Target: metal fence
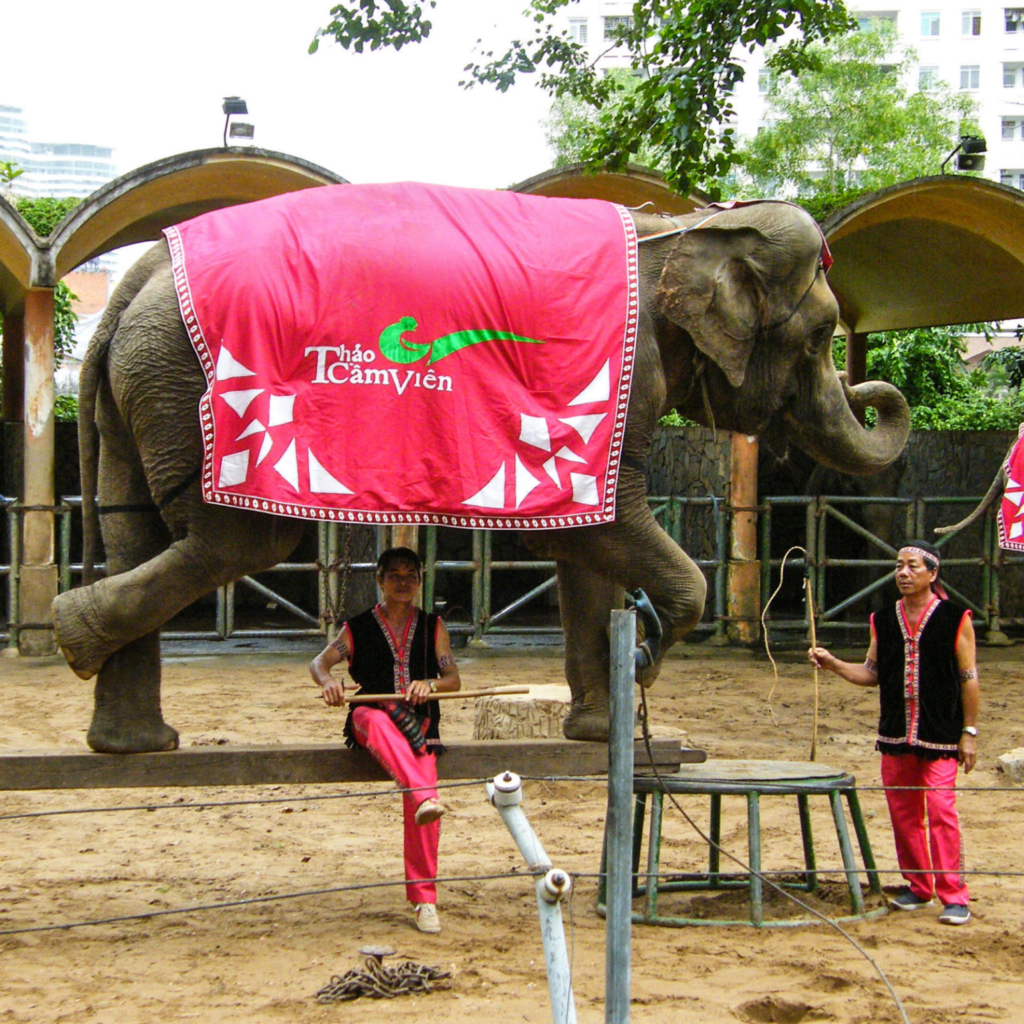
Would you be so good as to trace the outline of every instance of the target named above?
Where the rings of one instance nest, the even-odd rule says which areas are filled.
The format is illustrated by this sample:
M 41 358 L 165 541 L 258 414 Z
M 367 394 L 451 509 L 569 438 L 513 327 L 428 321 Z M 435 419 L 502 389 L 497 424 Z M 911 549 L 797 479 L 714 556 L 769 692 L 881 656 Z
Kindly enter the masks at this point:
M 898 498 L 831 496 L 766 497 L 759 507 L 759 553 L 761 560 L 761 608 L 765 608 L 777 586 L 785 549 L 797 545 L 803 550 L 786 559 L 786 584 L 767 612 L 766 623 L 773 632 L 810 633 L 803 595 L 803 574 L 811 576 L 818 630 L 865 629 L 871 602 L 890 579 L 897 548 L 905 539 L 924 535 L 940 519 L 960 518 L 978 499 L 940 497 Z M 556 583 L 554 561 L 528 558 L 519 550 L 511 557 L 495 557 L 496 533 L 421 527 L 424 547 L 424 606 L 446 609 L 451 634 L 479 641 L 489 635 L 558 636 L 558 609 L 548 596 Z M 352 574 L 373 574 L 374 561 L 345 563 L 345 525 L 317 523 L 314 555 L 218 589 L 184 624 L 173 621 L 163 635 L 172 640 L 321 637 L 335 618 Z M 727 591 L 730 509 L 722 497 L 649 497 L 650 508 L 663 529 L 692 556 L 709 580 L 709 602 L 698 632 L 722 637 L 728 624 Z M 952 596 L 973 610 L 992 638 L 1008 625 L 1024 626 L 1024 618 L 1004 614 L 1001 587 L 1007 573 L 1024 566 L 1024 558 L 1000 551 L 993 519 L 987 518 L 969 532 L 938 540 L 944 550 L 943 577 Z M 0 497 L 6 521 L 0 553 L 7 627 L 0 640 L 17 640 L 19 540 L 22 510 L 15 500 Z M 72 556 L 73 537 L 80 529 L 81 498 L 66 498 L 56 508 L 60 591 L 77 584 L 83 568 Z M 273 625 L 239 622 L 242 593 L 275 611 Z M 469 594 L 456 608 L 439 596 L 454 591 Z M 378 552 L 388 544 L 386 528 L 377 528 L 376 545 Z

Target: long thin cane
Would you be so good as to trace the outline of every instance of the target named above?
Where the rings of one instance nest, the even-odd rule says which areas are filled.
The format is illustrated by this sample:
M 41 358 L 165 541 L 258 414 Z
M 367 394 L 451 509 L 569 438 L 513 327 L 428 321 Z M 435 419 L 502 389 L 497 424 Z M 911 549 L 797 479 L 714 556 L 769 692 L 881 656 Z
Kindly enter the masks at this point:
M 814 664 L 814 709 L 810 758 L 811 763 L 816 761 L 818 721 L 819 717 L 819 674 L 818 665 Z M 809 575 L 804 578 L 810 627 L 812 648 L 817 648 L 814 605 L 811 579 Z

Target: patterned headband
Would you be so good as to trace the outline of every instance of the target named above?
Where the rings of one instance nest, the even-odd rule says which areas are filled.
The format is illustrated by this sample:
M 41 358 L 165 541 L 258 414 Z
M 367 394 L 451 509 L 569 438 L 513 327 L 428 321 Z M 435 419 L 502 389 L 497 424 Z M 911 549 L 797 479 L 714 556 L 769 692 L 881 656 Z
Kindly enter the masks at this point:
M 923 559 L 934 564 L 937 569 L 940 564 L 940 560 L 939 556 L 921 548 L 910 546 L 906 546 L 900 549 L 902 551 L 907 551 L 913 554 L 919 555 Z

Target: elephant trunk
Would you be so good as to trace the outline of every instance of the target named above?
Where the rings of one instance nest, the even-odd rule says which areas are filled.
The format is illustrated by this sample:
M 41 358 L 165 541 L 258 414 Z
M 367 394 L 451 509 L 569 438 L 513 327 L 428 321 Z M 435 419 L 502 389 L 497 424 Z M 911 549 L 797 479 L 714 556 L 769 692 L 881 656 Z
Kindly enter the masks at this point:
M 818 406 L 819 415 L 813 419 L 804 418 L 794 409 L 786 413 L 786 434 L 791 441 L 824 465 L 847 474 L 868 475 L 879 472 L 891 464 L 904 448 L 910 430 L 910 410 L 902 394 L 892 385 L 877 381 L 869 381 L 852 387 L 846 383 L 845 374 L 833 374 L 826 401 Z M 877 422 L 873 429 L 866 429 L 857 416 L 870 406 L 877 410 Z

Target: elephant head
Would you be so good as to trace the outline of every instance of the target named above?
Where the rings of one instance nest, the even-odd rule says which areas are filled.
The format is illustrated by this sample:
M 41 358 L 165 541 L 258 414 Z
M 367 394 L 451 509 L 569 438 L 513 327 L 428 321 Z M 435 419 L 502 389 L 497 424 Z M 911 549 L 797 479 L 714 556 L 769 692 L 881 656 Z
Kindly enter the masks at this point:
M 831 344 L 838 320 L 838 304 L 827 284 L 822 233 L 807 213 L 787 203 L 767 202 L 719 212 L 710 217 L 706 211 L 692 216 L 693 228 L 676 237 L 665 257 L 655 295 L 655 308 L 683 331 L 683 345 L 692 345 L 690 359 L 679 362 L 674 380 L 667 374 L 667 404 L 700 423 L 753 435 L 778 424 L 787 438 L 822 463 L 845 473 L 868 474 L 885 468 L 900 454 L 909 433 L 909 408 L 899 391 L 887 384 L 872 381 L 851 388 L 833 366 Z M 878 411 L 876 427 L 866 430 L 857 415 L 870 405 Z

